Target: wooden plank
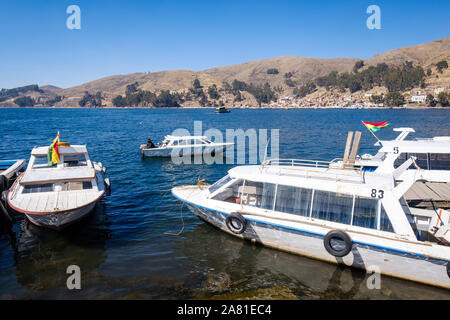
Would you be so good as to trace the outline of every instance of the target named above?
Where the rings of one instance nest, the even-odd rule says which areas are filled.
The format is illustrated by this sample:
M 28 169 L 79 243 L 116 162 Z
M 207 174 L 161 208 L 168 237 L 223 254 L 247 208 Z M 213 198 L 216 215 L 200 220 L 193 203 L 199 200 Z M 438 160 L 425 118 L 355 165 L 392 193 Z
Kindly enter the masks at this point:
M 351 144 L 353 137 L 353 131 L 349 131 L 348 134 L 346 144 L 343 160 L 345 164 L 346 160 L 347 161 L 350 154 L 351 148 Z
M 355 134 L 354 141 L 353 139 L 353 144 L 349 159 L 351 161 L 354 163 L 355 160 L 360 147 L 361 137 L 362 133 L 360 131 L 356 131 Z
M 427 187 L 434 191 L 435 193 L 439 195 L 439 200 L 442 201 L 450 201 L 450 185 L 449 185 L 446 183 L 426 183 Z
M 422 182 L 420 182 L 414 184 L 418 191 L 417 191 L 420 196 L 421 199 L 432 199 L 434 200 L 440 198 L 438 194 L 436 194 L 433 190 L 426 186 L 426 184 Z
M 420 200 L 421 198 L 416 187 L 415 188 L 415 184 L 413 184 L 413 185 L 405 194 L 405 199 L 408 200 Z

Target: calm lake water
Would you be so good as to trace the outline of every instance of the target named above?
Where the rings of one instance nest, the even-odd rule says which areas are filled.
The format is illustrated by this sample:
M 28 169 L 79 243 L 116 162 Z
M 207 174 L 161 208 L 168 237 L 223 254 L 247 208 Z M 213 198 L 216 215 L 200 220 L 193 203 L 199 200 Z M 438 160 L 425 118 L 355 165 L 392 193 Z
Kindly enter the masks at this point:
M 119 298 L 142 299 L 238 298 L 361 299 L 450 299 L 450 291 L 382 276 L 380 290 L 367 290 L 365 272 L 340 267 L 244 242 L 206 224 L 197 218 L 172 197 L 169 190 L 174 186 L 196 183 L 200 177 L 211 183 L 223 176 L 233 165 L 176 165 L 165 159 L 142 160 L 138 147 L 150 136 L 155 143 L 178 128 L 185 128 L 193 132 L 194 120 L 203 120 L 203 129 L 216 128 L 225 133 L 225 129 L 280 129 L 280 157 L 330 160 L 343 155 L 347 130 L 359 130 L 363 132 L 360 154 L 375 153 L 374 138 L 361 124 L 361 120 L 373 122 L 390 121 L 393 127 L 412 127 L 416 129 L 415 138 L 442 135 L 450 136 L 450 110 L 233 110 L 228 114 L 215 114 L 213 109 L 196 110 L 78 109 L 0 109 L 0 159 L 28 158 L 33 146 L 50 144 L 59 130 L 62 140 L 74 144 L 87 144 L 92 159 L 105 165 L 112 184 L 112 195 L 101 201 L 91 216 L 81 223 L 61 232 L 51 231 L 32 226 L 23 215 L 15 214 L 12 228 L 0 235 L 0 299 L 36 298 L 43 299 L 115 299 Z M 80 266 L 82 274 L 82 290 L 69 291 L 66 287 L 66 267 L 74 264 Z M 379 132 L 379 138 L 390 139 L 396 136 L 390 127 Z M 184 221 L 184 229 L 180 236 L 166 234 L 180 232 Z

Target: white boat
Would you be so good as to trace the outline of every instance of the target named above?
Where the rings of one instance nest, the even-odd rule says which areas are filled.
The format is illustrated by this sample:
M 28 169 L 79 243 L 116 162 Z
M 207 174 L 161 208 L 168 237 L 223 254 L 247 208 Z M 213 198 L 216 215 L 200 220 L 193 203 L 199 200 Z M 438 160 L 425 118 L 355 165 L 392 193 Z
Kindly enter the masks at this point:
M 366 170 L 375 169 L 382 165 L 388 169 L 385 170 L 391 170 L 392 167 L 397 168 L 411 156 L 416 157 L 415 161 L 425 180 L 437 182 L 450 182 L 450 137 L 445 136 L 429 138 L 419 138 L 412 140 L 406 140 L 406 136 L 416 131 L 411 128 L 394 128 L 393 130 L 400 133 L 396 139 L 392 140 L 380 140 L 374 145 L 380 147 L 378 153 L 374 156 L 367 154 L 358 157 L 355 162 L 355 165 L 364 167 Z M 408 170 L 416 170 L 416 167 L 412 167 Z M 400 180 L 404 177 L 399 177 Z
M 338 161 L 327 162 L 302 160 L 269 160 L 258 166 L 238 166 L 228 171 L 228 175 L 210 186 L 199 185 L 174 187 L 171 193 L 181 201 L 198 217 L 232 235 L 278 249 L 325 261 L 378 272 L 382 274 L 450 289 L 450 212 L 438 208 L 434 211 L 408 207 L 403 195 L 421 176 L 421 171 L 410 171 L 406 174 L 408 167 L 414 163 L 414 158 L 409 158 L 403 165 L 390 171 L 377 169 L 372 172 L 346 166 L 337 166 Z M 395 180 L 403 174 L 403 181 Z
M 105 193 L 109 193 L 110 187 L 109 179 L 105 178 L 106 170 L 101 163 L 91 162 L 86 146 L 82 145 L 64 146 L 59 145 L 60 161 L 55 165 L 48 165 L 47 160 L 48 146 L 42 147 L 35 147 L 32 151 L 28 165 L 24 173 L 17 178 L 7 195 L 7 202 L 11 209 L 24 214 L 34 224 L 55 229 L 60 229 L 77 221 L 88 215 Z
M 8 189 L 8 184 L 9 180 L 10 180 L 17 176 L 20 170 L 25 166 L 26 162 L 24 159 L 20 159 L 22 160 L 0 160 L 0 192 L 1 192 Z
M 228 147 L 234 145 L 234 143 L 214 143 L 205 136 L 177 136 L 167 135 L 162 143 L 152 148 L 145 144 L 140 146 L 142 156 L 147 157 L 171 157 L 172 155 L 179 156 L 190 156 L 206 154 L 214 155 L 215 154 L 222 153 Z
M 357 157 L 354 162 L 355 166 L 360 167 L 367 171 L 389 172 L 399 167 L 410 157 L 416 157 L 415 165 L 410 167 L 405 173 L 395 178 L 398 182 L 405 179 L 407 174 L 420 170 L 422 179 L 416 182 L 404 196 L 410 206 L 425 208 L 429 207 L 440 206 L 444 208 L 450 208 L 450 137 L 417 138 L 417 139 L 406 140 L 407 135 L 416 131 L 411 128 L 395 128 L 394 131 L 400 132 L 399 136 L 393 140 L 384 140 L 378 141 L 375 145 L 381 147 L 375 156 L 368 154 Z

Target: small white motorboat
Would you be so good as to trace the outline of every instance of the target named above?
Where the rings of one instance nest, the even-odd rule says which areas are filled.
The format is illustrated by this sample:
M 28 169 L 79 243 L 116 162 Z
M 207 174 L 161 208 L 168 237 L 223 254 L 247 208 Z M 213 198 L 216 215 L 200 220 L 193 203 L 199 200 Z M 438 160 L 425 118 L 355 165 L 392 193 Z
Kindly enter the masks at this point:
M 232 143 L 214 143 L 205 136 L 175 136 L 167 135 L 162 143 L 153 147 L 147 144 L 140 145 L 142 156 L 147 157 L 171 157 L 172 155 L 179 156 L 192 156 L 206 154 L 214 155 L 215 154 L 222 153 L 227 147 L 235 145 Z
M 59 162 L 55 165 L 49 165 L 47 158 L 49 147 L 36 147 L 32 150 L 30 159 L 25 172 L 18 177 L 9 191 L 7 197 L 7 202 L 11 209 L 24 214 L 34 224 L 55 229 L 60 229 L 77 221 L 88 215 L 105 193 L 109 194 L 110 188 L 109 179 L 105 178 L 106 170 L 101 163 L 91 162 L 86 146 L 82 145 L 69 146 L 66 142 L 59 146 Z

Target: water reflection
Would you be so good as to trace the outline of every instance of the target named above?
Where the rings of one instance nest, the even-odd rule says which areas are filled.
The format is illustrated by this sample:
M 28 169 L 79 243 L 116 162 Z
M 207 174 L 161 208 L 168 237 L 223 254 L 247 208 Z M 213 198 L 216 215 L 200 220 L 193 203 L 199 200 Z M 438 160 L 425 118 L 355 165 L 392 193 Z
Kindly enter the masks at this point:
M 25 217 L 21 217 L 15 224 L 16 231 L 12 230 L 9 235 L 11 247 L 12 247 L 16 270 L 17 282 L 31 291 L 50 291 L 56 289 L 67 291 L 66 282 L 68 276 L 66 272 L 68 265 L 78 265 L 81 269 L 84 281 L 89 278 L 91 272 L 95 270 L 105 261 L 107 256 L 106 252 L 105 241 L 109 238 L 110 234 L 105 213 L 105 205 L 100 202 L 86 219 L 62 231 L 55 231 L 33 225 Z
M 238 298 L 277 299 L 422 299 L 450 299 L 450 293 L 446 290 L 409 282 L 381 275 L 381 289 L 370 290 L 367 286 L 368 275 L 365 271 L 327 263 L 275 250 L 238 239 L 205 223 L 199 225 L 191 231 L 184 233 L 184 237 L 178 249 L 184 254 L 190 262 L 198 268 L 200 286 L 191 293 L 195 296 L 202 298 L 215 298 L 234 299 Z

